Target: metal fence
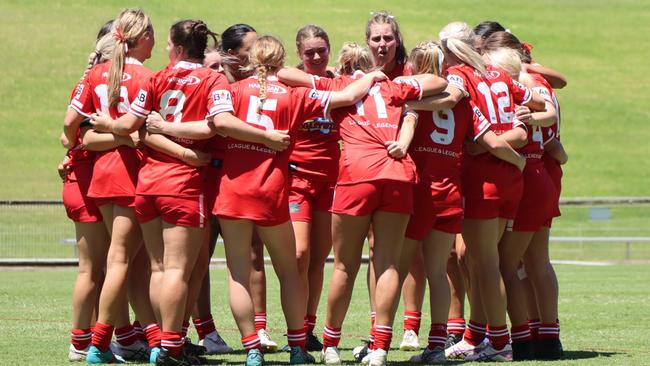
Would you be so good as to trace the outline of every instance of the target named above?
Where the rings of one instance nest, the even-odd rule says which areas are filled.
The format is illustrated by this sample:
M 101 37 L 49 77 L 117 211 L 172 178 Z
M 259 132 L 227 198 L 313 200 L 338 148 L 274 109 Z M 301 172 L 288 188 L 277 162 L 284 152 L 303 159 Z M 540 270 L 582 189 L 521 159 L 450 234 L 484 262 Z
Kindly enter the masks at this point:
M 614 198 L 590 197 L 565 199 L 562 202 L 562 216 L 553 221 L 551 255 L 554 260 L 583 261 L 650 261 L 650 198 L 643 197 L 625 198 Z M 0 202 L 0 264 L 35 263 L 74 263 L 76 252 L 74 225 L 67 217 L 61 201 L 40 201 L 6 200 Z M 223 248 L 217 248 L 215 258 L 223 257 Z

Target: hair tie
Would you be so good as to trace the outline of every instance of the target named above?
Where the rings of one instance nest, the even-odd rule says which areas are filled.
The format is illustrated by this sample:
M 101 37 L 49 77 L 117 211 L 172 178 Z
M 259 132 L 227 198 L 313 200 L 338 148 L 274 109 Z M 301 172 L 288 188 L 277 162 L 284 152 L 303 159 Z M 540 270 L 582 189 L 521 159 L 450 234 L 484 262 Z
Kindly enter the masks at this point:
M 122 31 L 118 25 L 117 25 L 114 27 L 113 36 L 117 41 L 125 42 L 125 37 Z
M 522 48 L 529 54 L 530 54 L 534 46 L 528 43 L 524 42 L 523 44 L 522 42 Z

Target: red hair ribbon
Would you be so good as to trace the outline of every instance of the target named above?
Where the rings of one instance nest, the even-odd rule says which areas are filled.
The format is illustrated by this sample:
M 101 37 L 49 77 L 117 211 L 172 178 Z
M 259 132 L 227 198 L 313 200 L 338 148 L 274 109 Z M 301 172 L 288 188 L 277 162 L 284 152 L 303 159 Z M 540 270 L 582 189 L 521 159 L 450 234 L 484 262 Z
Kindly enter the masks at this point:
M 529 54 L 530 54 L 533 48 L 533 45 L 524 42 L 523 44 L 522 42 L 522 48 Z
M 118 41 L 125 42 L 125 38 L 124 35 L 119 26 L 116 25 L 114 28 L 113 37 Z

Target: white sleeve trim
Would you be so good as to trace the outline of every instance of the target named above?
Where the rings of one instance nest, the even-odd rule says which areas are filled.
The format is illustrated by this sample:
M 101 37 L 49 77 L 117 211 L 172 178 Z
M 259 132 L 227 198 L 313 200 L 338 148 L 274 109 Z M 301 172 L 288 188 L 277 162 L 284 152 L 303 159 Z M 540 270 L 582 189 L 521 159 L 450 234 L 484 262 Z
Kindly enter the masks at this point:
M 145 109 L 134 103 L 132 103 L 130 107 L 130 112 L 137 116 L 141 117 L 146 118 L 150 111 Z
M 84 116 L 85 117 L 89 118 L 92 116 L 82 111 L 81 107 L 81 103 L 75 100 L 73 100 L 69 106 L 69 108 L 71 108 L 78 112 L 79 114 Z M 75 102 L 79 104 L 80 105 L 75 104 Z

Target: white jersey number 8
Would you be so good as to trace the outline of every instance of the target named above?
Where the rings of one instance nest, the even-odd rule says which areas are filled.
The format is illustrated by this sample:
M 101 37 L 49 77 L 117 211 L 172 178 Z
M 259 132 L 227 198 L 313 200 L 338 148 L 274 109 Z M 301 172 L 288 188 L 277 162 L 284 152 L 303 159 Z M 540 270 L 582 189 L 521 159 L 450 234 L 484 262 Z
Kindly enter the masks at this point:
M 160 113 L 163 119 L 166 121 L 177 123 L 180 123 L 182 118 L 182 113 L 186 97 L 181 90 L 167 90 L 162 96 L 160 102 Z M 170 115 L 173 119 L 170 120 Z

